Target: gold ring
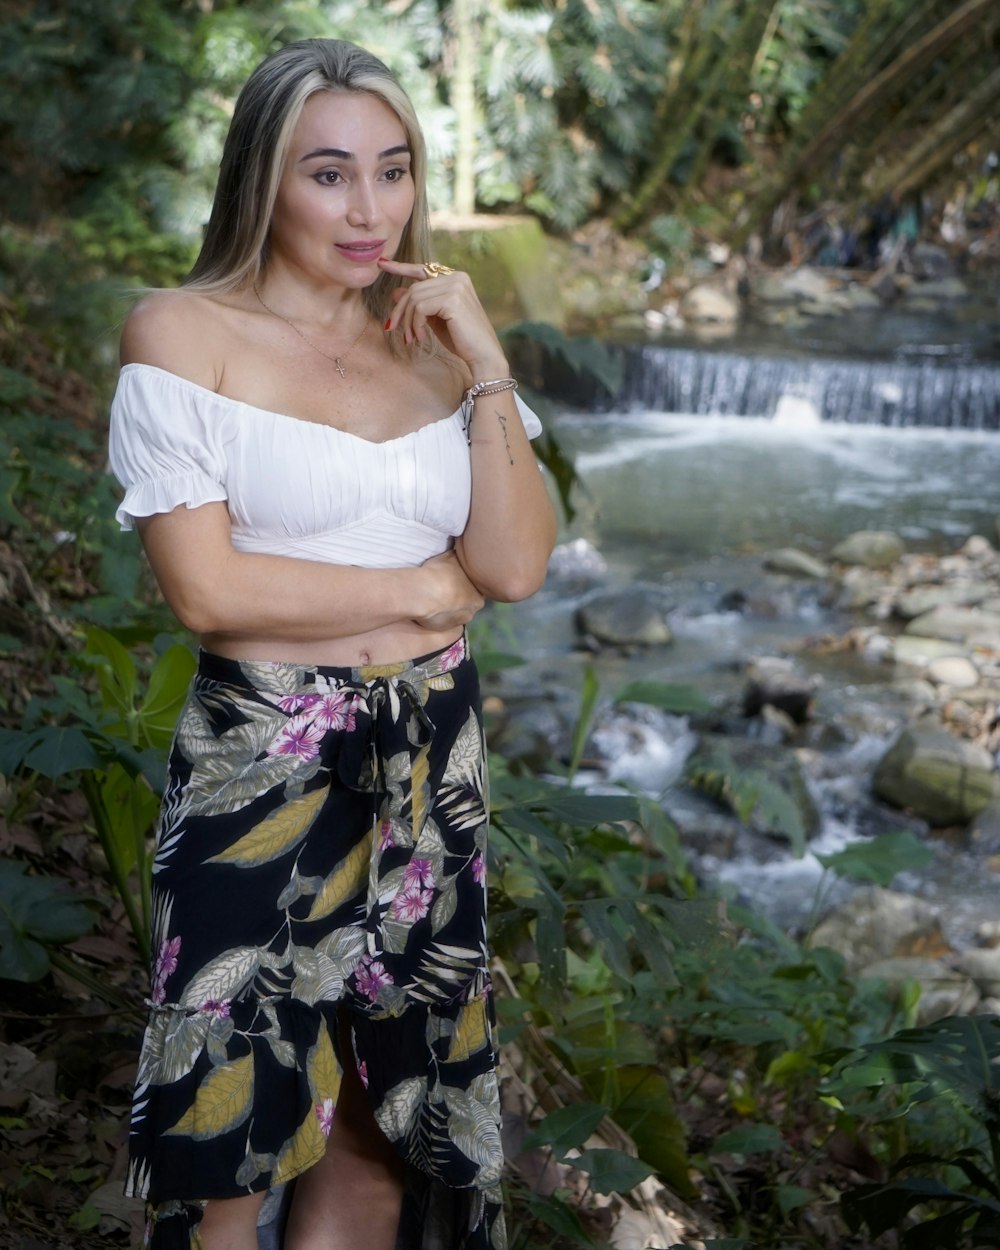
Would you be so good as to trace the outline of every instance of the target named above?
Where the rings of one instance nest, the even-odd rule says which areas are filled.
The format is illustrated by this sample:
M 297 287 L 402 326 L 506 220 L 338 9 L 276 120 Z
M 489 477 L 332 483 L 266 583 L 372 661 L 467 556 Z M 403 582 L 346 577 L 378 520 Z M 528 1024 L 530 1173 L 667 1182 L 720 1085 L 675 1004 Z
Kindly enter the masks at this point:
M 435 262 L 425 262 L 422 267 L 427 278 L 450 275 L 456 271 L 452 268 Z

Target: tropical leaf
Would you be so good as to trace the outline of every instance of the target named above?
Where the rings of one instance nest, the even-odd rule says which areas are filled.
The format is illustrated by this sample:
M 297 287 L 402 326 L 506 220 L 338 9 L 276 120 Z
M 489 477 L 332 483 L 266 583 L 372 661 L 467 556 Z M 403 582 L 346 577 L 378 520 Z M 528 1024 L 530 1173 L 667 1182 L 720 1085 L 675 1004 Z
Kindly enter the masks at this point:
M 330 915 L 363 887 L 367 879 L 371 855 L 372 835 L 370 830 L 359 842 L 334 868 L 317 895 L 305 921 L 314 921 Z
M 427 1093 L 427 1080 L 423 1077 L 410 1077 L 401 1082 L 388 1091 L 380 1105 L 375 1112 L 375 1117 L 381 1130 L 390 1141 L 398 1141 L 410 1132 L 421 1102 Z
M 581 1152 L 577 1157 L 567 1160 L 572 1166 L 587 1173 L 590 1177 L 591 1186 L 597 1193 L 626 1193 L 654 1173 L 654 1168 L 618 1150 L 607 1148 L 593 1148 Z
M 225 850 L 204 862 L 211 863 L 232 863 L 246 867 L 258 866 L 277 859 L 299 844 L 308 832 L 329 793 L 329 787 L 324 785 L 284 804 Z
M 193 1009 L 199 1008 L 207 1001 L 221 1001 L 235 997 L 256 973 L 260 965 L 260 953 L 258 947 L 238 947 L 222 953 L 212 960 L 188 983 L 180 1000 L 181 1006 Z
M 449 1111 L 448 1134 L 460 1151 L 480 1169 L 479 1184 L 484 1185 L 499 1180 L 503 1159 L 498 1120 L 499 1109 L 494 1077 L 487 1088 L 480 1076 L 467 1090 L 448 1086 L 441 1087 Z
M 227 1064 L 218 1066 L 209 1073 L 197 1090 L 194 1101 L 172 1128 L 166 1130 L 166 1135 L 184 1135 L 201 1142 L 216 1137 L 243 1123 L 251 1111 L 254 1088 L 254 1058 L 252 1053 Z
M 284 1145 L 279 1153 L 272 1177 L 272 1185 L 282 1184 L 305 1171 L 319 1160 L 325 1151 L 326 1143 L 314 1105 L 310 1105 L 305 1118 L 295 1133 Z
M 542 1122 L 527 1135 L 521 1149 L 528 1150 L 545 1145 L 550 1145 L 560 1157 L 567 1151 L 583 1145 L 604 1119 L 608 1109 L 604 1105 L 587 1102 L 560 1108 L 548 1114 Z
M 454 1028 L 447 1057 L 447 1062 L 459 1062 L 467 1059 L 478 1052 L 487 1043 L 488 1033 L 488 1026 L 485 1000 L 478 995 L 461 1008 Z
M 342 1078 L 341 1068 L 336 1056 L 330 1035 L 324 1022 L 321 1018 L 317 1041 L 307 1054 L 307 1075 L 315 1101 L 320 1102 L 326 1098 L 331 1098 L 336 1103 L 339 1097 Z

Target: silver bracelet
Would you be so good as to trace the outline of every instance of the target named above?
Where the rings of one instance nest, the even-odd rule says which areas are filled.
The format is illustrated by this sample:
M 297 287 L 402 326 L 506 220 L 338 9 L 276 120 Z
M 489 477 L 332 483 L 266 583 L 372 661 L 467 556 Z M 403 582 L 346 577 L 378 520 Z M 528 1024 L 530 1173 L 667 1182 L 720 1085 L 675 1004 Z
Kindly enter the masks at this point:
M 498 394 L 510 390 L 517 390 L 517 381 L 512 377 L 477 382 L 464 392 L 460 405 L 467 442 L 471 443 L 471 424 L 475 400 L 481 396 Z

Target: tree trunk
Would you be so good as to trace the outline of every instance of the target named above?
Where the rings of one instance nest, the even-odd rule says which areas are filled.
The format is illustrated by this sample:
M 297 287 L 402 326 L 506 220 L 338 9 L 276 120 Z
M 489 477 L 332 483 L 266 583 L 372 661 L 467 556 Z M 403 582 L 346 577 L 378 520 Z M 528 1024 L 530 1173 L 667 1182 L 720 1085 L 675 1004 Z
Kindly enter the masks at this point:
M 452 83 L 451 100 L 456 119 L 453 198 L 453 208 L 457 213 L 469 215 L 475 213 L 475 163 L 477 147 L 477 115 L 475 89 L 477 46 L 475 27 L 475 0 L 452 0 L 452 24 L 455 39 L 454 52 L 454 71 Z
M 874 199 L 890 194 L 898 200 L 928 181 L 959 152 L 995 122 L 997 105 L 1000 100 L 1000 68 L 998 68 L 934 125 L 928 129 L 922 139 L 879 176 L 870 191 Z

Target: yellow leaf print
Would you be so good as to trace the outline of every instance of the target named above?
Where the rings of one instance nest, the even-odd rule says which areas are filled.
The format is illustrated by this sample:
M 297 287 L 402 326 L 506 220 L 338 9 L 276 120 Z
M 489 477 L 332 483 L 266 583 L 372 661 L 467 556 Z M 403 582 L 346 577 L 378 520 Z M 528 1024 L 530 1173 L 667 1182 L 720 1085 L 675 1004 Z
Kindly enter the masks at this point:
M 417 836 L 424 825 L 428 774 L 429 769 L 428 750 L 424 747 L 413 760 L 411 775 L 411 807 L 412 827 Z
M 315 1101 L 320 1102 L 327 1098 L 332 1099 L 335 1105 L 338 1100 L 341 1082 L 341 1072 L 329 1034 L 322 1020 L 317 1041 L 308 1053 L 307 1066 L 307 1076 Z
M 332 873 L 326 878 L 305 920 L 308 922 L 327 917 L 367 883 L 371 855 L 372 835 L 370 829 L 359 843 L 336 865 Z
M 231 1063 L 220 1065 L 210 1072 L 198 1089 L 193 1103 L 174 1126 L 166 1131 L 168 1135 L 186 1135 L 197 1141 L 208 1140 L 230 1130 L 244 1121 L 251 1110 L 254 1087 L 254 1062 L 252 1053 Z
M 458 1062 L 468 1059 L 483 1047 L 487 1039 L 487 1029 L 486 1006 L 482 997 L 478 996 L 461 1009 L 456 1022 L 446 1062 Z
M 321 1158 L 326 1148 L 326 1139 L 323 1133 L 315 1107 L 310 1106 L 305 1118 L 293 1136 L 284 1145 L 278 1156 L 271 1179 L 272 1186 L 285 1182 L 306 1170 Z
M 281 856 L 303 839 L 330 791 L 328 785 L 309 792 L 284 804 L 245 835 L 223 851 L 205 862 L 233 863 L 243 866 L 255 866 L 267 863 Z

